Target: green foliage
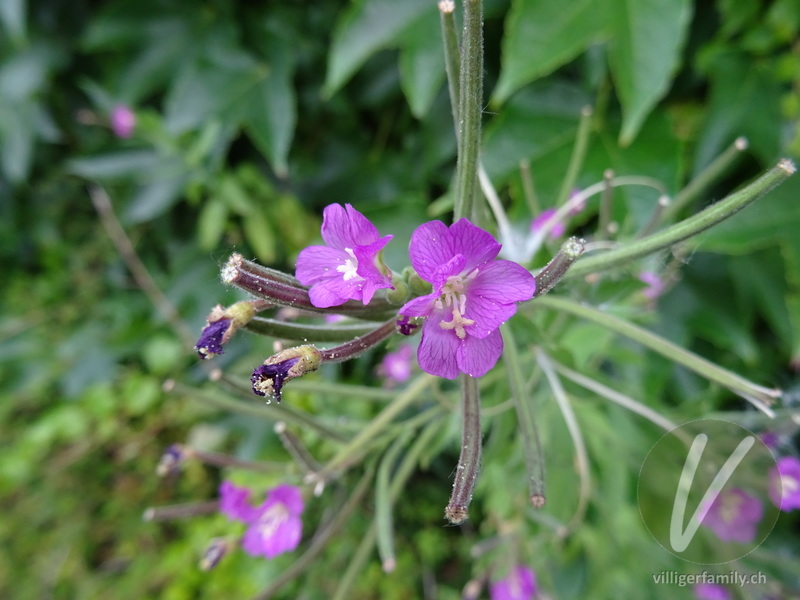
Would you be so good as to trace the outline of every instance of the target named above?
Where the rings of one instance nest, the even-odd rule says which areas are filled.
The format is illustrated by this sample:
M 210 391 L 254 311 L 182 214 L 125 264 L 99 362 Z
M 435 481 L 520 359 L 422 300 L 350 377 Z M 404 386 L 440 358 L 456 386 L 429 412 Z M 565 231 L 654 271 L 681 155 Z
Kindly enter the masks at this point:
M 796 402 L 790 395 L 779 422 L 767 422 L 722 388 L 597 324 L 530 304 L 513 323 L 521 368 L 541 436 L 548 503 L 540 512 L 529 506 L 525 461 L 506 371 L 502 365 L 483 379 L 484 462 L 468 526 L 441 527 L 460 441 L 456 388 L 437 381 L 363 450 L 367 461 L 337 471 L 319 498 L 308 494 L 303 543 L 296 552 L 267 562 L 235 551 L 209 574 L 196 568 L 209 539 L 242 532 L 219 514 L 165 522 L 141 522 L 147 507 L 214 500 L 224 477 L 261 490 L 285 480 L 302 486 L 304 471 L 281 446 L 271 427 L 282 418 L 323 465 L 342 448 L 325 427 L 350 440 L 396 397 L 373 373 L 382 349 L 341 366 L 330 365 L 286 388 L 287 416 L 207 379 L 174 323 L 149 301 L 91 207 L 85 186 L 103 184 L 143 265 L 192 332 L 198 333 L 211 306 L 238 299 L 219 284 L 218 267 L 232 250 L 291 272 L 297 252 L 318 239 L 321 209 L 330 202 L 351 202 L 394 238 L 384 257 L 398 271 L 407 266 L 407 243 L 415 226 L 434 217 L 446 220 L 456 153 L 436 2 L 231 3 L 220 0 L 110 0 L 87 2 L 0 0 L 0 402 L 0 509 L 0 596 L 12 598 L 238 598 L 255 596 L 289 570 L 345 505 L 358 481 L 402 433 L 410 438 L 385 475 L 391 487 L 428 422 L 439 423 L 431 441 L 419 450 L 391 510 L 397 571 L 387 575 L 371 546 L 346 597 L 369 598 L 460 597 L 468 581 L 486 585 L 520 562 L 536 569 L 543 596 L 556 598 L 691 597 L 690 589 L 655 585 L 649 575 L 667 569 L 692 571 L 650 539 L 636 507 L 636 478 L 644 457 L 661 432 L 655 425 L 562 377 L 586 444 L 592 488 L 583 516 L 574 445 L 550 388 L 536 366 L 535 349 L 679 423 L 718 412 L 758 430 L 795 432 Z M 612 241 L 633 241 L 650 220 L 659 194 L 674 196 L 741 135 L 750 142 L 740 161 L 671 216 L 684 217 L 746 182 L 784 155 L 800 157 L 800 62 L 796 50 L 800 13 L 793 0 L 633 1 L 498 0 L 486 3 L 486 112 L 481 159 L 516 230 L 528 233 L 532 206 L 555 206 L 570 161 L 583 106 L 593 106 L 588 143 L 575 185 L 589 187 L 610 169 L 618 176 L 647 176 L 663 185 L 615 188 L 610 219 L 618 226 Z M 554 293 L 602 307 L 756 382 L 794 389 L 800 348 L 800 214 L 797 177 L 745 211 L 676 250 L 677 260 L 663 252 L 600 277 L 563 282 Z M 333 597 L 380 510 L 372 487 L 309 567 L 276 593 L 283 598 Z M 796 595 L 797 515 L 784 514 L 766 546 L 735 567 L 765 570 L 769 585 L 742 591 L 742 597 Z M 180 478 L 159 480 L 153 473 L 164 448 L 176 442 L 266 464 L 267 475 L 189 462 Z M 272 351 L 272 343 L 239 333 L 216 363 L 239 382 Z M 116 138 L 109 125 L 117 105 L 131 106 L 137 121 L 131 138 Z M 638 275 L 647 269 L 663 272 L 669 289 L 657 301 L 646 300 Z M 595 235 L 600 217 L 595 203 L 570 220 L 571 232 Z M 537 200 L 527 198 L 521 160 L 530 166 Z M 557 248 L 550 241 L 531 261 L 538 268 Z M 292 413 L 312 418 L 323 430 L 290 420 Z

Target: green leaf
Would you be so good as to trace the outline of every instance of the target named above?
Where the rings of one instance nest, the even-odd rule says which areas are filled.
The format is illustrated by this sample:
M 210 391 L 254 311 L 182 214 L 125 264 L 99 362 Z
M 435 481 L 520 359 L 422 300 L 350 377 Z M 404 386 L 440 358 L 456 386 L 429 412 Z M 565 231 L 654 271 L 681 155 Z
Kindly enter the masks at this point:
M 486 128 L 483 141 L 482 156 L 484 166 L 497 186 L 519 169 L 519 161 L 526 158 L 533 162 L 546 158 L 554 158 L 554 153 L 565 152 L 561 165 L 566 164 L 575 137 L 581 107 L 587 103 L 587 98 L 576 88 L 561 84 L 541 83 L 527 88 L 515 96 L 502 109 Z M 546 172 L 553 175 L 559 183 L 564 172 L 550 169 Z M 536 174 L 537 188 L 541 178 Z
M 285 177 L 288 173 L 287 159 L 297 119 L 294 90 L 292 85 L 293 65 L 288 57 L 284 56 L 282 60 L 276 60 L 271 63 L 269 73 L 255 85 L 248 102 L 244 127 L 253 142 L 269 161 L 278 176 Z
M 90 179 L 101 179 L 135 175 L 139 173 L 145 173 L 157 168 L 162 163 L 163 158 L 155 152 L 148 150 L 132 150 L 105 154 L 89 157 L 73 159 L 65 163 L 68 172 Z
M 609 35 L 609 2 L 592 0 L 575 0 L 567 2 L 560 0 L 514 0 L 506 21 L 506 34 L 503 39 L 502 54 L 502 71 L 493 95 L 493 102 L 502 103 L 513 93 L 524 85 L 549 73 L 573 59 L 586 49 L 590 44 Z
M 246 240 L 252 248 L 259 260 L 266 264 L 274 263 L 277 257 L 277 243 L 275 234 L 264 211 L 256 211 L 243 218 L 243 226 Z
M 26 34 L 26 4 L 25 0 L 3 0 L 0 4 L 0 22 L 7 32 L 9 36 L 16 44 L 20 44 L 25 40 Z
M 228 216 L 228 209 L 225 202 L 215 198 L 213 198 L 205 203 L 200 213 L 198 223 L 198 243 L 203 250 L 212 250 L 217 246 L 225 230 Z
M 427 114 L 446 77 L 443 45 L 439 21 L 427 13 L 408 28 L 403 37 L 400 61 L 401 86 L 414 116 L 420 119 Z
M 612 22 L 613 33 L 609 47 L 609 60 L 618 95 L 623 108 L 623 123 L 619 141 L 623 144 L 629 144 L 636 135 L 648 114 L 656 103 L 667 91 L 672 77 L 679 64 L 681 52 L 688 28 L 692 11 L 690 0 L 614 0 L 613 5 Z
M 328 98 L 338 91 L 352 76 L 370 56 L 379 50 L 393 46 L 402 32 L 425 12 L 435 5 L 432 0 L 405 0 L 401 2 L 394 0 L 357 0 L 343 13 L 336 26 L 330 51 L 326 79 L 323 89 L 323 95 Z
M 724 51 L 706 57 L 703 66 L 711 81 L 708 105 L 708 118 L 698 144 L 695 166 L 698 170 L 709 163 L 740 135 L 748 138 L 750 149 L 763 161 L 769 163 L 778 158 L 780 150 L 781 122 L 780 103 L 783 92 L 781 84 L 776 81 L 771 66 L 737 51 Z

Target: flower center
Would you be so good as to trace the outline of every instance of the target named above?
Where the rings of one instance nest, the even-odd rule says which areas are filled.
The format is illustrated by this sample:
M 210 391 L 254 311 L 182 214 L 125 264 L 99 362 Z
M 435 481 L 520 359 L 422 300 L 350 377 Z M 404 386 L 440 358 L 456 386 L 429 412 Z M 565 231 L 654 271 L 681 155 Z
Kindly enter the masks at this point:
M 466 318 L 463 316 L 466 311 L 467 295 L 465 290 L 467 283 L 474 279 L 478 272 L 477 268 L 465 276 L 458 275 L 449 277 L 442 289 L 442 293 L 440 297 L 434 301 L 434 306 L 438 309 L 443 309 L 446 307 L 452 310 L 452 319 L 449 321 L 442 320 L 439 325 L 442 329 L 454 331 L 458 338 L 463 340 L 466 336 L 465 326 L 474 324 L 474 320 Z
M 259 533 L 262 539 L 267 540 L 273 537 L 276 531 L 289 517 L 289 513 L 285 505 L 281 503 L 277 503 L 270 507 L 261 514 L 256 525 Z
M 358 262 L 351 248 L 345 248 L 345 252 L 352 258 L 346 259 L 345 264 L 339 265 L 336 269 L 338 272 L 343 273 L 343 279 L 346 281 L 356 278 L 360 280 L 363 279 L 357 272 Z
M 782 497 L 786 498 L 797 493 L 798 490 L 800 490 L 800 480 L 788 475 L 783 475 L 781 478 L 782 493 Z
M 722 500 L 722 506 L 720 512 L 720 516 L 725 523 L 732 524 L 739 520 L 741 517 L 741 510 L 742 498 L 734 494 L 727 494 Z

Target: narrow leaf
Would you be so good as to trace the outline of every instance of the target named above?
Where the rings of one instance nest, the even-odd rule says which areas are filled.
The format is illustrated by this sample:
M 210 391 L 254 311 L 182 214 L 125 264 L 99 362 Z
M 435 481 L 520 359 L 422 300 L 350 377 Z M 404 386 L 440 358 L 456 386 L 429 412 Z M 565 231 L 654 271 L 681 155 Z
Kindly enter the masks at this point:
M 626 145 L 633 140 L 645 119 L 655 104 L 667 91 L 672 77 L 679 63 L 680 55 L 688 30 L 692 7 L 690 0 L 617 0 L 612 3 L 613 9 L 612 19 L 613 35 L 610 42 L 609 53 L 610 64 L 618 95 L 623 108 L 623 121 L 620 142 Z

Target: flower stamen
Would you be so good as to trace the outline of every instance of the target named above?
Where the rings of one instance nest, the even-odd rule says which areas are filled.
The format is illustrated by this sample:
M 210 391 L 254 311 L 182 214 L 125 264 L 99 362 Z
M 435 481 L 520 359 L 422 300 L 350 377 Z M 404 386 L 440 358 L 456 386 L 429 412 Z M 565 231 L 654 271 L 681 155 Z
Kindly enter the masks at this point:
M 463 340 L 467 336 L 464 327 L 474 324 L 474 320 L 463 317 L 458 307 L 453 308 L 453 319 L 450 321 L 442 321 L 438 324 L 442 329 L 449 330 L 454 330 L 458 338 Z
M 337 272 L 343 273 L 343 278 L 345 281 L 349 281 L 353 279 L 362 280 L 364 279 L 357 274 L 358 262 L 355 256 L 352 248 L 345 248 L 345 252 L 352 258 L 346 260 L 345 263 L 336 267 Z

